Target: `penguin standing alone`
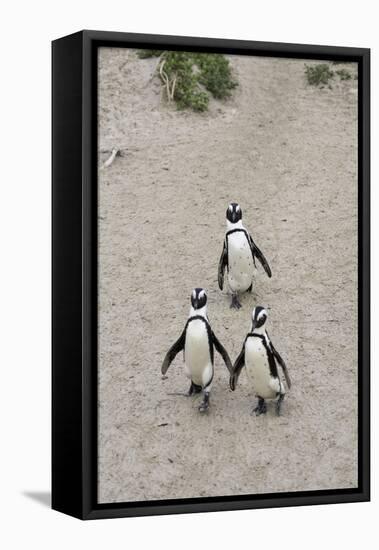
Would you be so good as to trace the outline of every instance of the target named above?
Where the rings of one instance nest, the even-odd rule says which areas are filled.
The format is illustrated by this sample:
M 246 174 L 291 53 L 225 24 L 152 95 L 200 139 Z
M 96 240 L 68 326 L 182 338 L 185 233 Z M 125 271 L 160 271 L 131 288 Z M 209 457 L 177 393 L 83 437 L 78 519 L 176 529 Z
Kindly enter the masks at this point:
M 276 407 L 278 417 L 281 411 L 281 406 L 284 398 L 285 392 L 284 384 L 278 372 L 277 362 L 282 369 L 288 390 L 291 386 L 291 382 L 285 362 L 283 360 L 272 344 L 265 329 L 265 325 L 267 318 L 267 311 L 262 307 L 258 306 L 253 309 L 252 316 L 252 330 L 247 334 L 241 351 L 233 367 L 233 373 L 230 379 L 230 387 L 234 391 L 242 368 L 246 366 L 247 375 L 253 386 L 255 393 L 258 398 L 258 405 L 252 410 L 256 415 L 265 414 L 268 410 L 264 399 L 273 399 L 277 398 Z
M 199 407 L 199 412 L 204 412 L 208 410 L 209 406 L 209 396 L 214 373 L 214 346 L 221 355 L 231 375 L 232 375 L 232 365 L 228 353 L 216 337 L 211 328 L 207 314 L 207 296 L 205 290 L 196 287 L 191 294 L 191 307 L 188 320 L 180 337 L 172 346 L 167 353 L 164 359 L 161 369 L 162 374 L 165 375 L 171 363 L 177 354 L 182 350 L 184 351 L 185 374 L 191 379 L 191 383 L 188 395 L 192 395 L 203 391 L 203 400 Z
M 259 260 L 267 274 L 271 279 L 272 273 L 267 261 L 263 254 L 254 242 L 251 236 L 242 224 L 242 211 L 238 203 L 231 203 L 226 212 L 226 220 L 227 228 L 224 241 L 223 250 L 220 258 L 218 270 L 218 282 L 220 290 L 223 290 L 224 282 L 224 275 L 225 267 L 227 270 L 229 287 L 232 293 L 232 297 L 231 308 L 239 309 L 241 305 L 238 299 L 238 294 L 243 292 L 252 290 L 253 278 L 256 268 L 255 259 Z

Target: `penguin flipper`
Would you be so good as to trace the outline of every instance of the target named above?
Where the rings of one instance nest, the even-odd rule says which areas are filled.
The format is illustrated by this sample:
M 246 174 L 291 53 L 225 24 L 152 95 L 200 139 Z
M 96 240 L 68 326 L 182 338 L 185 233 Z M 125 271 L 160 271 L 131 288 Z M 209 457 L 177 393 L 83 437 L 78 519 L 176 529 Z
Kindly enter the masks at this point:
M 233 369 L 233 373 L 230 377 L 230 387 L 232 391 L 235 391 L 236 386 L 238 381 L 238 379 L 243 367 L 245 366 L 245 345 L 246 339 L 241 350 L 241 351 L 234 364 Z
M 249 235 L 251 248 L 253 256 L 257 258 L 260 262 L 265 271 L 269 278 L 271 278 L 272 274 L 271 269 L 265 257 L 253 240 L 251 235 Z
M 233 373 L 233 367 L 229 356 L 226 350 L 220 342 L 212 331 L 212 337 L 213 343 L 218 353 L 221 355 L 230 374 L 231 376 Z
M 184 349 L 185 341 L 185 329 L 179 338 L 171 347 L 167 353 L 162 364 L 161 371 L 162 375 L 165 375 L 171 363 L 179 352 Z
M 291 381 L 287 367 L 284 361 L 278 352 L 273 345 L 271 341 L 270 342 L 271 350 L 276 360 L 281 367 L 282 368 L 285 379 L 288 389 L 290 389 L 292 384 Z
M 218 282 L 220 290 L 223 290 L 224 280 L 224 274 L 225 268 L 227 265 L 227 250 L 226 245 L 224 240 L 223 250 L 219 261 L 218 270 Z

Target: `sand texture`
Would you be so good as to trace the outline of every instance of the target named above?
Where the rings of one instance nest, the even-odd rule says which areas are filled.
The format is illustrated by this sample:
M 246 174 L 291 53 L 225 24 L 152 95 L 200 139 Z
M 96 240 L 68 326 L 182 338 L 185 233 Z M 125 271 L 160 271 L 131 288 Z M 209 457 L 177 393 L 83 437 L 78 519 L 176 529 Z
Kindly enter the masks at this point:
M 357 80 L 332 82 L 332 89 L 317 89 L 306 84 L 303 60 L 230 57 L 239 85 L 229 102 L 211 101 L 209 113 L 179 112 L 161 100 L 160 82 L 151 76 L 157 59 L 139 60 L 133 50 L 104 48 L 99 53 L 99 164 L 103 163 L 114 146 L 123 152 L 110 166 L 99 171 L 99 502 L 114 502 L 356 487 L 357 483 Z M 211 327 L 235 361 L 249 327 L 253 305 L 263 305 L 269 308 L 268 333 L 286 362 L 294 385 L 284 401 L 282 417 L 276 417 L 272 405 L 264 417 L 249 415 L 256 400 L 243 370 L 236 392 L 230 392 L 228 372 L 217 353 L 210 414 L 198 414 L 199 399 L 168 395 L 189 389 L 180 354 L 171 366 L 164 380 L 159 373 L 164 354 L 181 333 L 188 315 L 190 290 L 199 285 L 207 290 Z M 226 207 L 231 200 L 241 203 L 243 220 L 270 263 L 274 275 L 271 280 L 259 268 L 254 292 L 243 297 L 241 311 L 229 310 L 230 297 L 217 287 L 217 266 L 224 236 Z M 354 74 L 356 65 L 346 67 Z

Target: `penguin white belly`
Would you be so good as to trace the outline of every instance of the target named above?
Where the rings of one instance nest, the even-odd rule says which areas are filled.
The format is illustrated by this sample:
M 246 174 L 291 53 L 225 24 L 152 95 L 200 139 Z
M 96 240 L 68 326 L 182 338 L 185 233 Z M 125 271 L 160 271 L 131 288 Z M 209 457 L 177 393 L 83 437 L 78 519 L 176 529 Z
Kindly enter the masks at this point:
M 196 384 L 204 387 L 211 381 L 213 374 L 213 366 L 211 360 L 207 329 L 205 324 L 201 319 L 197 319 L 190 322 L 187 327 L 185 343 L 185 363 L 187 376 Z
M 228 236 L 228 280 L 230 288 L 233 292 L 244 292 L 250 287 L 255 272 L 255 268 L 250 246 L 245 233 L 241 231 L 238 231 Z
M 245 346 L 245 362 L 247 374 L 255 391 L 256 395 L 264 399 L 271 399 L 275 398 L 280 390 L 280 383 L 278 379 L 272 377 L 270 370 L 269 362 L 266 349 L 261 339 L 256 337 L 251 337 L 247 339 Z

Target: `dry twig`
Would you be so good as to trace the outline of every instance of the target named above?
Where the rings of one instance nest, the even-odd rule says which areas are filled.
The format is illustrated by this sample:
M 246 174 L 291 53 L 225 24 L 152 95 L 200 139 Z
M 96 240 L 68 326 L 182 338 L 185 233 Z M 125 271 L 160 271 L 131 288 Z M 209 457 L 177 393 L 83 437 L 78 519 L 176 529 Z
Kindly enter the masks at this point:
M 115 160 L 116 156 L 120 156 L 120 150 L 117 148 L 113 148 L 110 156 L 103 164 L 100 169 L 102 170 L 103 169 L 110 166 L 113 162 Z

